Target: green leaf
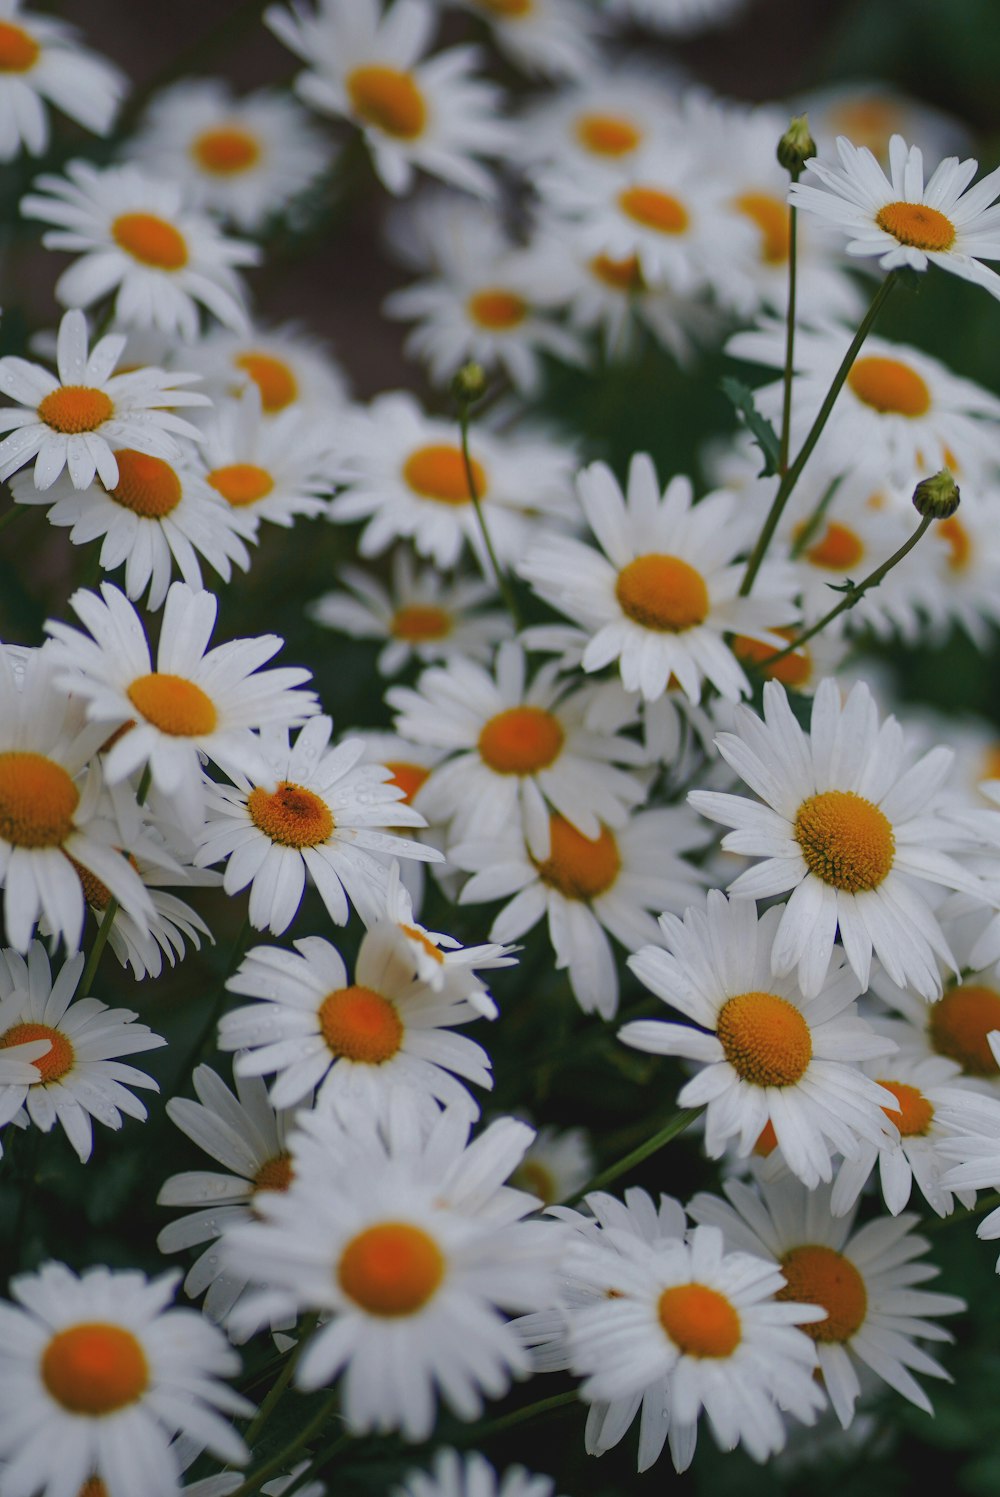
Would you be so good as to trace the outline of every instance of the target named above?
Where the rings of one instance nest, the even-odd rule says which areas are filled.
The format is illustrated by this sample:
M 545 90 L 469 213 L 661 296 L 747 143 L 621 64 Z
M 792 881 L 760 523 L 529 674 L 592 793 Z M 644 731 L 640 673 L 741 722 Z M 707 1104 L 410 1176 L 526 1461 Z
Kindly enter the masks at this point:
M 780 442 L 774 427 L 755 407 L 752 390 L 740 381 L 728 376 L 722 379 L 721 388 L 750 432 L 754 441 L 760 448 L 764 461 L 764 466 L 758 476 L 775 476 L 779 473 Z

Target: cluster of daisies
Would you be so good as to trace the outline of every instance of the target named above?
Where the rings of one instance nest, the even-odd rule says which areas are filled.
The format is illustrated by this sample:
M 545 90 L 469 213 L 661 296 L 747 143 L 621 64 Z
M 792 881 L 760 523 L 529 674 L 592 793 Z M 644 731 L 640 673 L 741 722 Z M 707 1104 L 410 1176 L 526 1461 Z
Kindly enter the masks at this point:
M 97 1171 L 159 1083 L 130 1060 L 169 1041 L 96 993 L 157 978 L 213 937 L 198 891 L 235 899 L 260 944 L 237 943 L 220 992 L 203 994 L 204 1040 L 148 1123 L 157 1175 L 165 1272 L 48 1261 L 12 1277 L 0 1308 L 0 1497 L 217 1497 L 255 1491 L 320 1497 L 356 1436 L 435 1440 L 439 1417 L 474 1423 L 520 1379 L 561 1372 L 595 1456 L 634 1433 L 638 1467 L 693 1461 L 699 1431 L 765 1462 L 804 1429 L 856 1430 L 886 1387 L 924 1411 L 961 1298 L 937 1290 L 920 1212 L 945 1218 L 1000 1181 L 1000 744 L 988 723 L 934 721 L 861 678 L 865 639 L 938 642 L 956 627 L 985 649 L 1000 623 L 1000 399 L 917 348 L 854 333 L 904 273 L 947 272 L 1000 297 L 1000 174 L 977 177 L 955 120 L 874 89 L 837 90 L 808 101 L 816 139 L 790 172 L 775 156 L 790 109 L 714 98 L 669 61 L 670 37 L 739 18 L 737 0 L 311 0 L 269 6 L 263 20 L 299 68 L 292 86 L 239 97 L 221 77 L 180 81 L 151 98 L 130 135 L 114 128 L 126 81 L 66 25 L 0 0 L 0 160 L 47 152 L 50 104 L 112 145 L 35 177 L 19 215 L 61 261 L 58 327 L 0 361 L 0 474 L 11 494 L 0 528 L 35 507 L 86 556 L 88 578 L 32 645 L 0 644 L 0 1145 L 60 1128 L 81 1163 Z M 537 1001 L 535 986 L 599 1038 L 607 1065 L 653 1056 L 635 1121 L 696 1128 L 710 1184 L 685 1203 L 625 1183 L 622 1198 L 598 1188 L 588 1132 L 481 1111 L 495 1078 L 485 1038 Z M 257 320 L 246 273 L 356 190 L 359 149 L 402 284 L 385 303 L 430 394 L 388 390 L 360 403 L 329 350 L 300 330 Z M 710 490 L 636 452 L 622 474 L 540 417 L 552 364 L 600 373 L 652 339 L 694 376 L 704 350 L 765 372 L 743 427 L 701 455 Z M 372 654 L 372 726 L 339 728 L 276 634 L 218 639 L 219 590 L 297 519 L 326 520 L 340 561 L 324 594 L 303 601 L 318 652 L 349 636 Z M 551 1497 L 554 1480 L 438 1443 L 428 1470 L 400 1471 L 396 1497 Z M 275 1404 L 321 1392 L 277 1454 L 268 1425 Z M 165 1137 L 209 1166 L 167 1174 Z M 793 347 L 786 323 L 794 235 L 799 309 Z M 526 1073 L 519 1103 L 545 1113 Z

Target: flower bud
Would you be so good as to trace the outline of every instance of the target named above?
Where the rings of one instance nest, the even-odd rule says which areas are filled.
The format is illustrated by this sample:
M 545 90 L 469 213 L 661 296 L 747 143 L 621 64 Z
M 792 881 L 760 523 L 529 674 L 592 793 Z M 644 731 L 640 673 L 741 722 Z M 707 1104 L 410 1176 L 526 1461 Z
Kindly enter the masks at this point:
M 955 513 L 960 504 L 960 491 L 950 471 L 946 468 L 931 477 L 922 480 L 916 485 L 912 498 L 913 505 L 922 516 L 929 516 L 936 519 L 946 519 Z
M 807 115 L 792 117 L 789 127 L 778 143 L 776 154 L 780 165 L 784 168 L 796 179 L 809 159 L 816 156 L 817 148 L 809 130 Z
M 480 364 L 470 361 L 463 365 L 455 374 L 451 383 L 451 392 L 456 401 L 463 405 L 469 405 L 481 399 L 487 389 L 487 375 Z

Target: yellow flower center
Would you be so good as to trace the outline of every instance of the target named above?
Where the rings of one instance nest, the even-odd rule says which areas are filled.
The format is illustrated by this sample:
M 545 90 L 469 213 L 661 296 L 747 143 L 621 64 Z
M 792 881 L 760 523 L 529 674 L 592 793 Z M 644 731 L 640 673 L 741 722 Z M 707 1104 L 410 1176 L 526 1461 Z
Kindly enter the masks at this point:
M 338 1283 L 346 1295 L 368 1313 L 379 1316 L 394 1317 L 417 1313 L 432 1298 L 444 1278 L 445 1261 L 440 1249 L 432 1237 L 422 1229 L 403 1222 L 385 1222 L 368 1228 L 351 1239 L 346 1245 L 337 1268 Z
M 83 1485 L 76 1497 L 108 1497 L 106 1486 L 102 1479 L 96 1476 L 91 1476 Z
M 716 1030 L 727 1060 L 743 1080 L 760 1087 L 784 1087 L 796 1084 L 805 1073 L 812 1057 L 811 1032 L 802 1014 L 790 1001 L 768 992 L 752 991 L 729 998 L 719 1012 Z
M 616 839 L 610 829 L 603 826 L 597 839 L 588 839 L 569 822 L 557 814 L 550 815 L 550 857 L 535 863 L 540 879 L 569 899 L 590 900 L 604 894 L 614 883 L 622 866 Z
M 352 985 L 329 993 L 323 1000 L 318 1011 L 321 1032 L 332 1054 L 360 1063 L 378 1065 L 393 1058 L 400 1049 L 404 1034 L 404 1028 L 395 1004 L 378 992 L 360 985 Z
M 50 1041 L 50 1050 L 32 1063 L 40 1074 L 40 1081 L 32 1085 L 42 1085 L 60 1080 L 74 1067 L 75 1053 L 71 1041 L 59 1030 L 41 1023 L 23 1022 L 13 1026 L 0 1035 L 0 1048 L 7 1048 L 45 1039 Z
M 931 406 L 931 393 L 924 379 L 908 365 L 896 359 L 876 356 L 857 359 L 848 376 L 848 385 L 859 400 L 881 413 L 889 413 L 914 418 L 924 416 Z
M 956 235 L 955 226 L 947 216 L 936 209 L 924 204 L 897 201 L 886 205 L 876 215 L 876 224 L 900 243 L 929 252 L 943 252 L 952 248 Z
M 564 732 L 557 718 L 550 712 L 534 706 L 519 706 L 499 713 L 485 724 L 479 736 L 478 746 L 480 755 L 485 764 L 499 774 L 530 775 L 551 765 L 562 751 Z
M 191 153 L 202 168 L 213 175 L 229 176 L 248 170 L 258 162 L 261 152 L 259 142 L 246 130 L 235 126 L 211 128 L 199 135 L 192 144 Z
M 284 1192 L 288 1190 L 294 1176 L 291 1158 L 289 1153 L 279 1153 L 264 1162 L 253 1177 L 253 1190 L 255 1194 L 261 1191 L 271 1191 Z
M 353 110 L 364 123 L 372 125 L 397 138 L 411 140 L 419 136 L 424 129 L 427 112 L 424 98 L 412 76 L 407 72 L 383 65 L 368 65 L 353 70 L 346 78 L 346 88 Z
M 70 385 L 57 388 L 44 397 L 37 407 L 38 416 L 52 429 L 65 434 L 78 434 L 95 430 L 114 416 L 114 404 L 104 391 L 91 387 Z
M 842 573 L 858 565 L 865 555 L 865 545 L 855 531 L 837 522 L 828 522 L 819 540 L 808 547 L 805 554 L 808 560 L 815 566 Z
M 144 518 L 159 519 L 171 513 L 180 503 L 182 496 L 181 482 L 174 468 L 162 459 L 130 449 L 122 449 L 115 452 L 119 473 L 119 483 L 108 492 L 110 497 L 123 507 Z
M 488 288 L 474 294 L 467 301 L 467 310 L 472 320 L 487 330 L 506 330 L 521 324 L 528 312 L 527 304 L 520 296 L 499 288 Z
M 29 71 L 37 61 L 40 51 L 39 45 L 31 35 L 18 26 L 5 22 L 0 22 L 0 72 L 13 73 L 21 73 Z
M 957 516 L 951 516 L 937 524 L 937 532 L 945 541 L 949 549 L 948 564 L 950 570 L 960 573 L 969 565 L 973 555 L 973 545 L 969 533 Z
M 639 292 L 646 289 L 637 257 L 633 255 L 622 259 L 614 259 L 602 254 L 593 258 L 590 262 L 590 269 L 598 279 L 615 290 L 630 294 Z
M 863 98 L 838 106 L 831 116 L 831 124 L 835 134 L 844 134 L 857 146 L 867 146 L 877 157 L 886 155 L 892 133 L 901 133 L 904 122 L 897 107 L 891 102 L 875 98 Z
M 215 469 L 207 474 L 207 482 L 234 507 L 243 507 L 257 502 L 272 492 L 274 485 L 273 477 L 264 469 L 256 465 L 245 463 L 237 463 Z
M 828 1313 L 825 1320 L 804 1324 L 799 1328 L 819 1343 L 842 1343 L 847 1341 L 861 1328 L 867 1313 L 867 1292 L 863 1278 L 855 1266 L 842 1254 L 824 1245 L 810 1244 L 791 1249 L 783 1255 L 779 1264 L 788 1282 L 775 1296 L 776 1300 L 818 1305 Z
M 897 1128 L 902 1137 L 923 1136 L 929 1132 L 934 1116 L 934 1107 L 919 1089 L 909 1084 L 878 1078 L 878 1084 L 893 1094 L 898 1104 L 896 1108 L 882 1108 L 885 1115 Z
M 788 261 L 790 241 L 790 221 L 788 205 L 782 200 L 766 193 L 748 192 L 738 197 L 735 202 L 736 209 L 754 223 L 761 235 L 761 257 L 766 264 L 783 265 Z
M 116 1325 L 96 1322 L 79 1324 L 54 1334 L 41 1358 L 42 1379 L 50 1395 L 70 1413 L 91 1416 L 107 1415 L 139 1400 L 148 1387 L 149 1375 L 145 1354 L 137 1338 L 129 1331 Z
M 393 638 L 416 643 L 445 638 L 451 633 L 453 622 L 451 616 L 445 609 L 429 605 L 414 604 L 401 606 L 395 613 L 390 627 Z
M 37 848 L 62 846 L 73 830 L 73 817 L 79 803 L 79 792 L 71 777 L 63 767 L 47 757 L 33 752 L 12 751 L 0 754 L 0 839 L 15 846 Z
M 175 737 L 198 737 L 214 732 L 218 720 L 215 706 L 208 696 L 198 685 L 183 677 L 169 673 L 154 672 L 135 679 L 127 689 L 128 698 L 139 713 L 162 732 Z
M 812 673 L 812 662 L 807 646 L 803 646 L 791 654 L 785 656 L 773 665 L 768 664 L 772 657 L 781 652 L 775 647 L 747 636 L 739 635 L 732 640 L 732 650 L 740 661 L 757 667 L 765 678 L 776 680 L 790 689 L 797 690 L 808 684 Z M 789 641 L 794 637 L 794 631 L 788 628 L 778 628 L 774 632 Z
M 728 1298 L 708 1286 L 693 1282 L 663 1290 L 658 1303 L 658 1315 L 663 1329 L 682 1354 L 702 1358 L 724 1358 L 732 1355 L 741 1340 L 741 1328 L 739 1316 Z
M 511 18 L 521 17 L 530 13 L 533 7 L 534 0 L 479 0 L 479 4 L 485 9 L 500 17 Z
M 64 854 L 73 867 L 79 879 L 86 902 L 91 906 L 104 910 L 110 901 L 112 896 L 107 886 L 92 873 L 64 850 Z
M 963 983 L 946 991 L 940 1000 L 931 1005 L 928 1023 L 928 1033 L 932 1049 L 961 1065 L 966 1075 L 995 1078 L 1000 1070 L 987 1039 L 989 1033 L 1000 1028 L 1000 993 L 992 988 L 974 983 Z
M 248 796 L 247 807 L 254 825 L 274 842 L 283 846 L 298 848 L 312 847 L 327 842 L 335 828 L 335 821 L 326 803 L 312 791 L 291 782 L 280 781 L 272 794 L 258 786 Z
M 809 871 L 833 887 L 851 893 L 866 892 L 878 888 L 893 867 L 895 841 L 892 826 L 880 809 L 867 799 L 849 791 L 831 790 L 814 795 L 801 804 L 796 816 L 794 831 Z
M 704 579 L 696 569 L 676 556 L 652 553 L 635 558 L 619 572 L 615 590 L 617 599 L 624 613 L 643 627 L 660 632 L 679 633 L 702 624 L 710 610 L 709 594 Z
M 235 364 L 252 379 L 260 391 L 262 407 L 265 412 L 272 414 L 292 404 L 298 397 L 298 383 L 292 371 L 285 362 L 271 355 L 251 351 L 240 355 L 235 360 Z
M 686 208 L 677 198 L 658 189 L 639 185 L 622 190 L 618 199 L 619 206 L 626 215 L 643 226 L 661 233 L 674 235 L 683 233 L 689 225 L 689 216 Z
M 553 1175 L 545 1166 L 534 1160 L 528 1159 L 523 1162 L 511 1176 L 510 1185 L 536 1196 L 546 1205 L 551 1205 L 557 1202 L 559 1194 L 557 1184 Z
M 452 505 L 466 504 L 471 498 L 463 454 L 459 447 L 446 444 L 436 444 L 417 449 L 408 458 L 403 468 L 403 477 L 411 489 L 421 497 Z M 486 475 L 481 465 L 473 457 L 470 464 L 477 497 L 483 499 L 486 489 Z
M 777 1137 L 772 1122 L 768 1120 L 761 1131 L 753 1148 L 752 1152 L 759 1157 L 768 1159 L 778 1146 Z
M 623 117 L 601 113 L 589 113 L 578 117 L 575 126 L 576 136 L 584 148 L 594 154 L 618 158 L 635 150 L 642 138 L 642 134 L 631 121 Z
M 391 782 L 404 792 L 403 803 L 409 804 L 429 776 L 430 770 L 424 766 L 402 761 L 390 761 L 386 765 L 391 774 Z
M 175 271 L 184 267 L 188 260 L 188 251 L 184 237 L 170 222 L 156 215 L 140 212 L 122 214 L 112 222 L 112 236 L 121 249 L 143 264 L 162 270 Z

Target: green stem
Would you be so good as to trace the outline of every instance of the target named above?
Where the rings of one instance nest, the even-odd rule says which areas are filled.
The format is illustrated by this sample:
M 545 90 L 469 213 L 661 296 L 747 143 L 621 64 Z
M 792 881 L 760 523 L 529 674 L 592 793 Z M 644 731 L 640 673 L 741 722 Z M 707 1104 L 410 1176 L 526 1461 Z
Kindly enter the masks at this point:
M 467 401 L 459 401 L 459 418 L 462 453 L 468 489 L 480 531 L 501 596 L 517 631 L 522 628 L 520 610 L 509 579 L 505 571 L 501 568 L 483 512 L 470 453 L 468 440 L 469 424 L 469 405 Z
M 318 1313 L 314 1312 L 304 1319 L 297 1344 L 287 1357 L 280 1373 L 260 1405 L 256 1414 L 247 1429 L 244 1437 L 248 1446 L 252 1450 L 274 1409 L 286 1390 L 305 1345 L 315 1329 L 318 1321 Z
M 580 1403 L 579 1393 L 575 1388 L 571 1390 L 543 1399 L 482 1425 L 475 1426 L 470 1433 L 470 1440 L 477 1444 L 482 1440 L 539 1417 L 557 1409 Z
M 839 475 L 830 482 L 814 510 L 796 535 L 791 548 L 791 559 L 798 559 L 808 547 L 816 534 L 832 501 L 842 482 L 844 475 Z
M 612 1165 L 597 1174 L 563 1204 L 572 1204 L 595 1190 L 601 1189 L 644 1161 L 684 1131 L 702 1112 L 703 1108 L 699 1106 L 680 1110 L 656 1133 Z
M 259 1490 L 260 1486 L 270 1478 L 287 1470 L 294 1461 L 295 1456 L 310 1443 L 322 1429 L 337 1405 L 339 1394 L 335 1389 L 324 1402 L 317 1412 L 295 1439 L 264 1463 L 231 1493 L 229 1497 L 250 1497 Z
M 112 926 L 120 906 L 119 900 L 112 895 L 105 909 L 92 947 L 87 959 L 76 995 L 77 1002 L 89 994 L 104 950 L 110 936 Z M 151 767 L 147 762 L 142 774 L 136 797 L 137 805 L 141 806 L 145 801 L 151 781 Z
M 791 420 L 794 345 L 796 326 L 797 264 L 797 209 L 793 205 L 789 209 L 788 293 L 786 327 L 786 340 L 781 430 L 779 452 L 779 473 L 784 474 L 788 466 Z M 793 184 L 798 180 L 801 168 L 790 173 Z
M 897 273 L 893 271 L 881 283 L 835 375 L 812 426 L 792 464 L 782 476 L 768 515 L 748 562 L 740 589 L 740 596 L 747 596 L 750 592 L 786 505 L 823 430 L 842 387 L 865 340 L 896 282 Z

